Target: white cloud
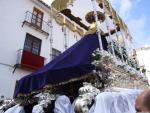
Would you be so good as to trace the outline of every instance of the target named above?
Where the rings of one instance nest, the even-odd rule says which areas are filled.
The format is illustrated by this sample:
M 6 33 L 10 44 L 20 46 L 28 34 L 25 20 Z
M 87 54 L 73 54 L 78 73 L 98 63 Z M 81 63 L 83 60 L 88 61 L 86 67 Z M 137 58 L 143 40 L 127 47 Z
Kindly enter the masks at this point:
M 130 16 L 131 16 L 132 9 L 133 11 L 134 9 L 138 4 L 139 2 L 140 4 L 141 0 L 110 0 L 113 5 L 113 8 L 114 6 L 116 10 L 118 10 L 120 16 L 121 16 L 125 19 L 126 19 Z
M 145 46 L 149 46 L 150 48 L 150 34 L 148 37 L 147 35 L 144 39 L 140 39 L 144 42 L 143 44 L 144 48 Z
M 133 35 L 134 41 L 134 46 L 137 47 L 140 45 L 142 45 L 143 41 L 144 42 L 143 38 L 144 40 L 146 36 L 145 35 L 144 28 L 145 30 L 146 22 L 146 17 L 144 16 L 139 17 L 141 18 L 132 18 L 132 19 L 128 21 L 128 25 L 131 32 L 132 37 Z
M 110 0 L 113 5 L 115 8 L 116 9 L 118 10 L 119 14 L 127 24 L 129 28 L 131 35 L 133 36 L 134 46 L 135 47 L 137 47 L 135 48 L 143 46 L 147 43 L 146 42 L 145 40 L 150 40 L 150 39 L 148 39 L 148 35 L 147 37 L 145 33 L 145 28 L 147 19 L 145 15 L 142 14 L 141 16 L 137 18 L 138 17 L 134 17 L 134 15 L 132 13 L 139 4 L 142 1 L 140 0 Z
M 121 0 L 120 5 L 119 14 L 123 17 L 128 18 L 130 16 L 130 12 L 132 8 L 133 4 L 131 1 L 132 0 Z

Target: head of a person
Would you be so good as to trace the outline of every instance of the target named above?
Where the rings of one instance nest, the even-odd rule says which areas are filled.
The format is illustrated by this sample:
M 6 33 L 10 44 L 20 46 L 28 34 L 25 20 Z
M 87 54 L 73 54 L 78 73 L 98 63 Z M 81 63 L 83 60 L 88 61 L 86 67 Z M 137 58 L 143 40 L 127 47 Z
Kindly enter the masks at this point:
M 135 108 L 137 112 L 143 112 L 150 113 L 150 90 L 146 90 L 144 91 L 140 94 L 138 96 L 135 102 Z

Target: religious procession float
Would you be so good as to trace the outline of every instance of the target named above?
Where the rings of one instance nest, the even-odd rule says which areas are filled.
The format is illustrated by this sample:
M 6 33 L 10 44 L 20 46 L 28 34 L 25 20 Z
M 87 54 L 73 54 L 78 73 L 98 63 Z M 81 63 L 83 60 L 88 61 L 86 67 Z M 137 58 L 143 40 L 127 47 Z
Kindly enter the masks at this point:
M 132 39 L 127 26 L 121 18 L 116 12 L 108 0 L 89 0 L 93 10 L 86 12 L 85 19 L 87 24 L 83 24 L 72 12 L 71 7 L 75 7 L 74 3 L 80 0 L 54 0 L 51 6 L 51 11 L 50 15 L 58 24 L 64 28 L 68 28 L 75 32 L 78 32 L 83 38 L 76 43 L 61 54 L 53 60 L 37 71 L 20 79 L 17 83 L 15 88 L 14 95 L 14 99 L 5 100 L 1 100 L 0 105 L 0 112 L 11 113 L 134 113 L 135 111 L 134 104 L 136 96 L 143 90 L 148 88 L 148 82 L 139 69 L 135 54 L 129 55 L 128 46 L 126 41 Z M 74 22 L 81 26 L 85 28 L 84 30 L 75 25 Z M 103 29 L 105 24 L 105 32 Z M 68 18 L 64 18 L 63 14 L 64 15 Z

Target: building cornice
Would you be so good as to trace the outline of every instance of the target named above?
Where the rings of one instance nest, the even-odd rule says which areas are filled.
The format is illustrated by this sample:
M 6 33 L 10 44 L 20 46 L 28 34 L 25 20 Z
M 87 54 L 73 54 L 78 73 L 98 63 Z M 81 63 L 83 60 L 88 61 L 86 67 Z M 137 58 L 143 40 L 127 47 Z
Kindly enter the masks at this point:
M 51 7 L 47 4 L 41 0 L 30 0 L 39 6 L 44 10 L 49 13 L 50 13 L 50 11 Z
M 36 0 L 38 1 L 42 4 L 49 9 L 50 9 L 50 6 L 41 0 Z

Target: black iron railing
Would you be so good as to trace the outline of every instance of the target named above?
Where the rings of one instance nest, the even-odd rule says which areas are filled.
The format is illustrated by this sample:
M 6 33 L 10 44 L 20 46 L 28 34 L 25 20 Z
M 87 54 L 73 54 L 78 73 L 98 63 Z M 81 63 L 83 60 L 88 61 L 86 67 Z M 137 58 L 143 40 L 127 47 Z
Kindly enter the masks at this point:
M 49 23 L 45 21 L 41 18 L 38 17 L 32 13 L 28 11 L 25 13 L 25 18 L 23 23 L 24 24 L 22 25 L 27 24 L 35 28 L 43 33 L 47 34 L 48 35 L 49 35 L 50 25 Z

